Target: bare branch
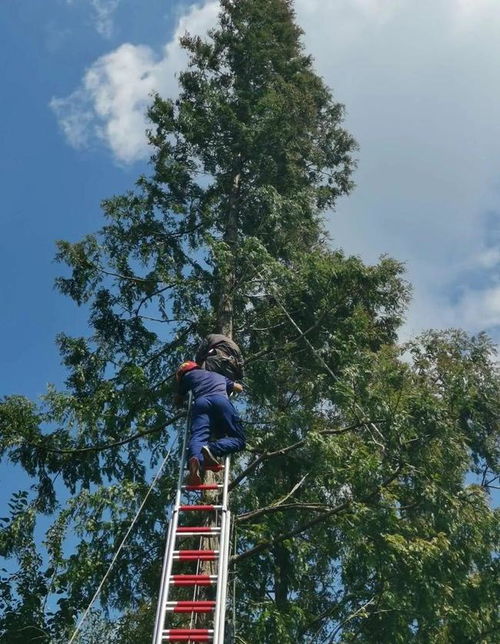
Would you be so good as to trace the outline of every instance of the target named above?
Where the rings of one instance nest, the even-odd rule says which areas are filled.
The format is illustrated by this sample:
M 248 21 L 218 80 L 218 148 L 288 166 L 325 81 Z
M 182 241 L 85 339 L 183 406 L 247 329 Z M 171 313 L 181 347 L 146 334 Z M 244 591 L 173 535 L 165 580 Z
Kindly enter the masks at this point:
M 297 489 L 301 486 L 308 476 L 306 473 L 302 478 L 292 489 L 290 492 L 267 508 L 261 510 L 261 509 L 240 515 L 236 520 L 244 521 L 256 515 L 259 516 L 263 511 L 270 508 L 285 507 L 290 507 L 282 505 L 297 491 Z
M 106 270 L 97 266 L 95 268 L 100 272 L 106 275 L 120 279 L 131 281 L 137 283 L 158 283 L 162 280 L 156 280 L 149 278 L 142 278 L 135 276 L 129 276 L 121 274 Z
M 168 285 L 152 293 L 148 294 L 142 298 L 142 299 L 137 306 L 134 313 L 134 314 L 137 318 L 139 315 L 140 310 L 145 303 L 152 298 L 162 293 L 171 288 L 175 285 L 173 283 L 172 285 Z
M 185 416 L 186 412 L 182 411 L 169 419 L 160 425 L 137 433 L 115 442 L 91 447 L 79 448 L 71 448 L 65 449 L 48 447 L 42 444 L 27 443 L 42 450 L 53 453 L 66 454 L 72 454 L 102 451 L 123 445 L 148 435 L 162 430 Z M 43 438 L 50 439 L 50 435 Z
M 166 318 L 164 319 L 151 317 L 143 315 L 138 315 L 133 317 L 138 317 L 145 320 L 162 323 L 186 322 L 187 322 L 191 324 L 195 323 L 191 319 L 187 318 L 174 318 L 170 319 Z
M 329 644 L 333 644 L 334 641 L 337 634 L 342 628 L 346 624 L 357 616 L 361 612 L 375 601 L 377 595 L 372 596 L 367 602 L 358 608 L 358 609 L 339 624 L 333 633 L 331 639 L 329 640 Z
M 235 519 L 239 524 L 261 516 L 267 514 L 280 511 L 293 510 L 297 509 L 324 512 L 328 512 L 333 509 L 331 505 L 308 503 L 296 503 L 284 504 L 280 503 L 240 515 Z

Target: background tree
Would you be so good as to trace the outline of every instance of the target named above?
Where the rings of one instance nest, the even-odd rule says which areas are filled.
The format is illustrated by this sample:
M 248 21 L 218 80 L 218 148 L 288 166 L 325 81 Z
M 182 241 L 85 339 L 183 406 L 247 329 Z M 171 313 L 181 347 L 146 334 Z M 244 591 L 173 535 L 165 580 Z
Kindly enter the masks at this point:
M 401 347 L 396 340 L 409 296 L 401 264 L 387 257 L 372 267 L 331 247 L 324 228 L 324 213 L 352 188 L 354 140 L 342 127 L 343 110 L 313 70 L 288 0 L 222 0 L 219 26 L 206 38 L 182 38 L 191 58 L 175 102 L 156 96 L 150 110 L 151 174 L 140 178 L 133 192 L 104 201 L 104 228 L 76 243 L 60 242 L 58 258 L 69 266 L 69 275 L 58 280 L 59 289 L 89 310 L 89 338 L 57 337 L 68 376 L 63 392 L 50 388 L 39 404 L 18 395 L 4 399 L 0 408 L 0 439 L 3 454 L 31 477 L 34 485 L 14 496 L 0 533 L 0 550 L 11 566 L 3 574 L 1 632 L 6 642 L 65 641 L 98 585 L 172 437 L 182 425 L 182 413 L 171 407 L 172 373 L 181 359 L 190 356 L 200 337 L 213 330 L 233 335 L 248 357 L 247 393 L 242 404 L 251 449 L 234 464 L 232 506 L 236 516 L 236 632 L 240 642 L 404 642 L 493 641 L 497 591 L 493 554 L 499 531 L 487 494 L 498 472 L 499 376 L 492 343 L 482 334 L 474 339 L 459 331 L 429 333 Z M 168 512 L 177 473 L 174 455 L 101 594 L 102 616 L 94 614 L 84 639 L 143 643 L 151 636 Z

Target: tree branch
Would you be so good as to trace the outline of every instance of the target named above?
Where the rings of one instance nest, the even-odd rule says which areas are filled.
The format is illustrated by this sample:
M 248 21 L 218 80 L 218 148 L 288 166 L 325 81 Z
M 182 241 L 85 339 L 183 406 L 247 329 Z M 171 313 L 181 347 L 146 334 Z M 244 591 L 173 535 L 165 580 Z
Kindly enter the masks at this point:
M 345 509 L 351 504 L 351 501 L 347 501 L 334 507 L 320 516 L 313 519 L 292 531 L 285 534 L 280 535 L 276 538 L 264 541 L 258 544 L 249 550 L 242 553 L 231 558 L 231 563 L 235 564 L 268 548 L 289 539 L 294 538 L 310 528 Z
M 241 523 L 261 516 L 267 514 L 279 511 L 292 510 L 294 509 L 309 510 L 321 512 L 327 512 L 332 509 L 333 509 L 331 505 L 308 503 L 298 503 L 282 504 L 280 503 L 243 514 L 236 517 L 235 522 Z
M 229 485 L 229 490 L 233 489 L 245 478 L 258 467 L 257 466 L 265 460 L 273 457 L 283 455 L 305 444 L 307 440 L 307 437 L 295 443 L 284 448 L 282 448 L 273 452 L 264 452 L 245 468 Z M 368 420 L 356 423 L 347 427 L 333 430 L 322 430 L 316 433 L 319 435 L 339 435 L 355 429 L 358 429 L 372 422 L 373 421 Z M 384 422 L 384 420 L 376 422 Z
M 280 535 L 275 538 L 264 541 L 258 544 L 249 550 L 231 558 L 231 563 L 234 564 L 267 549 L 272 546 L 297 536 L 309 529 L 347 508 L 352 504 L 352 500 L 347 500 L 328 511 L 297 528 L 285 534 Z M 388 486 L 400 474 L 404 464 L 400 464 L 395 471 L 384 481 L 369 495 L 364 500 L 365 503 L 378 494 L 381 489 Z
M 333 644 L 334 641 L 337 634 L 342 628 L 346 624 L 353 619 L 361 612 L 371 604 L 374 602 L 378 595 L 374 595 L 354 612 L 341 622 L 337 627 L 333 633 L 330 639 L 328 644 Z
M 48 447 L 42 444 L 27 443 L 42 450 L 53 453 L 66 454 L 70 454 L 102 451 L 123 445 L 137 439 L 162 430 L 181 418 L 185 417 L 186 413 L 187 412 L 183 411 L 175 415 L 159 426 L 151 428 L 127 437 L 119 441 L 115 442 L 91 447 L 79 448 L 71 448 L 65 449 Z M 50 439 L 50 436 L 45 437 Z

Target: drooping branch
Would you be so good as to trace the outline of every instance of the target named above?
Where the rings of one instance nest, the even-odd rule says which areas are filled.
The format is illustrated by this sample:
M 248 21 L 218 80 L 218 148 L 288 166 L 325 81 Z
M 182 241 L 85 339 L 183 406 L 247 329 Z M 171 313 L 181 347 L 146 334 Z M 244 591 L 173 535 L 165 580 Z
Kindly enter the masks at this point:
M 186 412 L 182 411 L 168 419 L 168 420 L 155 427 L 150 428 L 141 432 L 138 432 L 119 441 L 95 446 L 78 448 L 53 448 L 41 443 L 26 443 L 43 451 L 61 454 L 72 454 L 103 451 L 109 449 L 121 446 L 148 435 L 161 431 L 181 418 L 185 417 Z M 50 435 L 43 438 L 50 440 L 51 436 Z
M 337 635 L 341 630 L 345 624 L 352 620 L 369 606 L 377 599 L 377 595 L 373 595 L 368 601 L 363 604 L 355 611 L 340 623 L 336 628 L 329 640 L 328 644 L 333 644 Z
M 242 522 L 260 515 L 266 512 L 266 510 L 273 511 L 280 508 L 287 508 L 291 505 L 295 506 L 298 504 L 292 504 L 284 505 L 285 503 L 302 485 L 308 476 L 306 473 L 302 478 L 297 484 L 295 484 L 291 490 L 277 501 L 266 508 L 259 509 L 251 512 L 240 515 L 236 520 Z M 305 505 L 311 505 L 310 503 Z
M 353 500 L 349 499 L 334 507 L 295 529 L 287 533 L 279 535 L 273 539 L 263 541 L 252 548 L 238 555 L 232 557 L 231 563 L 235 564 L 247 558 L 265 550 L 279 543 L 296 537 L 313 527 L 348 508 L 352 504 Z M 404 465 L 400 464 L 395 471 L 372 492 L 361 501 L 366 503 L 378 495 L 381 489 L 386 487 L 398 477 Z

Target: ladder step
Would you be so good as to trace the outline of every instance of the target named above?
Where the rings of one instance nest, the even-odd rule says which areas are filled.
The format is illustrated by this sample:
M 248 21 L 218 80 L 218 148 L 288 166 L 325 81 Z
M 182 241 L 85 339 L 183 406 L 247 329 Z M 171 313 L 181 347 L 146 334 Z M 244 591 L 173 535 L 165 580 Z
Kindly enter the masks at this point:
M 213 511 L 222 509 L 224 507 L 221 505 L 180 505 L 179 508 L 180 511 Z
M 207 612 L 213 612 L 215 607 L 215 601 L 190 601 L 182 600 L 180 601 L 174 601 L 166 603 L 166 610 L 171 612 L 182 613 Z
M 164 631 L 163 630 L 162 639 L 169 641 L 181 641 L 204 642 L 212 641 L 213 637 L 213 630 L 209 629 L 168 629 Z
M 177 533 L 182 534 L 216 534 L 220 533 L 220 527 L 212 526 L 181 526 L 177 528 Z
M 183 560 L 213 560 L 217 558 L 220 553 L 216 550 L 179 550 L 173 552 L 174 559 Z
M 171 576 L 171 583 L 175 586 L 206 586 L 215 584 L 217 580 L 217 575 L 199 575 L 179 574 L 175 574 Z
M 198 485 L 183 485 L 181 489 L 184 490 L 188 491 L 207 490 L 213 490 L 222 489 L 224 485 L 218 484 L 202 484 Z

